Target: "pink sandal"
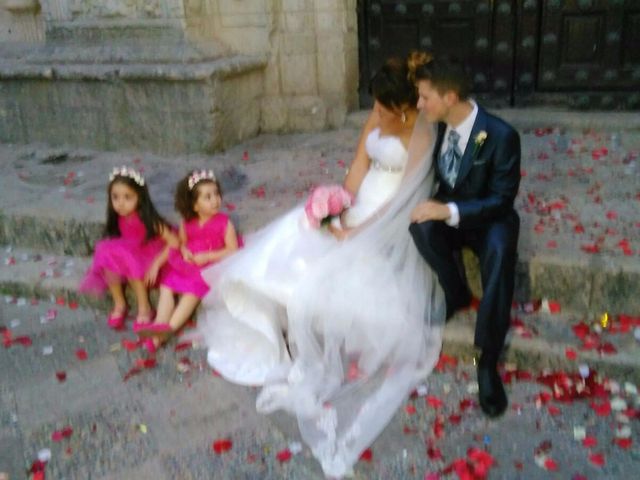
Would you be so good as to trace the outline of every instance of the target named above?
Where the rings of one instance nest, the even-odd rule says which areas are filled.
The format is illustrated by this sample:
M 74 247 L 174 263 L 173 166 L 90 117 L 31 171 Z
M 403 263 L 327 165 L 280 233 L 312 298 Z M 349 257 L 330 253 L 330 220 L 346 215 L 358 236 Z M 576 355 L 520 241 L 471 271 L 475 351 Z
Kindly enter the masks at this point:
M 138 323 L 134 323 L 133 327 L 133 331 L 138 334 L 142 336 L 148 336 L 159 333 L 168 333 L 172 331 L 172 329 L 170 325 L 166 323 L 148 323 L 144 324 Z
M 142 315 L 138 314 L 133 324 L 133 331 L 136 332 L 140 329 L 143 329 L 151 325 L 155 317 L 155 313 L 152 309 L 148 315 Z
M 107 320 L 108 326 L 113 329 L 118 329 L 122 328 L 125 322 L 128 312 L 126 306 L 124 309 L 119 311 L 113 310 L 109 313 Z

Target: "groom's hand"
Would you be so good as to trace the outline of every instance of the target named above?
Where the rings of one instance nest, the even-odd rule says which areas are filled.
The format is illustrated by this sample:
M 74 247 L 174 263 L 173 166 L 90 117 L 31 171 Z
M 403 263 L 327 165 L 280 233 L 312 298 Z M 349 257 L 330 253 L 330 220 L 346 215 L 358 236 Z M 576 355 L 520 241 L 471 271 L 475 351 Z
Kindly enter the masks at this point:
M 426 201 L 419 203 L 412 212 L 411 217 L 411 221 L 415 223 L 420 223 L 431 220 L 438 220 L 443 221 L 449 219 L 451 214 L 448 205 L 434 200 L 426 200 Z

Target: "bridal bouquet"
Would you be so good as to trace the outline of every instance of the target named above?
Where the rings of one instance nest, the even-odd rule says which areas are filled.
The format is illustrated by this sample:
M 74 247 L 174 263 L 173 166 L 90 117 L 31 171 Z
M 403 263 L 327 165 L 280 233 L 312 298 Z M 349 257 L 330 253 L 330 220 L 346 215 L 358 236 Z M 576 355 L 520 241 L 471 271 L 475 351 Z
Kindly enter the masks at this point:
M 305 213 L 311 225 L 316 228 L 327 225 L 333 217 L 339 216 L 344 210 L 350 207 L 353 201 L 352 194 L 339 185 L 321 185 L 313 189 L 310 194 L 305 205 Z

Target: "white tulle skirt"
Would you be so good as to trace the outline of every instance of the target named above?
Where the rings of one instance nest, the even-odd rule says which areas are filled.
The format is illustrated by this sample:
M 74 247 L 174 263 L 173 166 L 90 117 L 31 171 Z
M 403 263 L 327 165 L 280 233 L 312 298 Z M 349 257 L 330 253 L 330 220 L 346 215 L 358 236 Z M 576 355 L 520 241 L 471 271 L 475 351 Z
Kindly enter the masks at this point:
M 417 202 L 429 196 L 433 185 L 430 162 L 422 160 L 415 163 L 408 175 L 397 177 L 387 174 L 366 176 L 349 219 L 361 229 L 347 241 L 339 242 L 328 231 L 311 229 L 300 205 L 259 231 L 247 237 L 245 248 L 223 262 L 204 271 L 203 276 L 213 289 L 204 299 L 198 323 L 208 349 L 208 361 L 223 377 L 238 384 L 263 386 L 256 403 L 258 410 L 264 412 L 283 409 L 296 416 L 302 437 L 321 464 L 326 475 L 337 477 L 344 476 L 386 425 L 417 383 L 424 380 L 437 361 L 445 315 L 444 298 L 432 272 L 420 256 L 408 232 L 410 213 Z

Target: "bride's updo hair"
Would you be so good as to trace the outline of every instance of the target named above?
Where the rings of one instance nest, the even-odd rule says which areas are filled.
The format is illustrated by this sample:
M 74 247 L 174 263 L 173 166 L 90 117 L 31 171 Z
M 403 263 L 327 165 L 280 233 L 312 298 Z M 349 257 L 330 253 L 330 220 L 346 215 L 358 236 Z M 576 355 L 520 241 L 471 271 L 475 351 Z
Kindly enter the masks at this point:
M 464 100 L 468 98 L 471 90 L 471 84 L 468 69 L 459 59 L 451 56 L 440 56 L 434 59 L 432 55 L 428 53 L 414 51 L 409 56 L 408 62 L 410 74 L 414 83 L 424 80 L 429 80 L 441 96 L 448 91 L 454 91 L 458 96 L 460 100 Z
M 408 73 L 408 77 L 411 82 L 415 84 L 419 76 L 423 75 L 427 65 L 433 60 L 433 56 L 431 53 L 423 51 L 412 51 L 409 55 L 407 59 Z
M 370 92 L 373 97 L 385 107 L 391 110 L 399 109 L 403 106 L 408 105 L 415 108 L 417 101 L 417 91 L 414 83 L 409 78 L 409 72 L 407 62 L 397 57 L 393 57 L 386 60 L 383 66 L 376 72 L 371 81 L 370 86 Z

